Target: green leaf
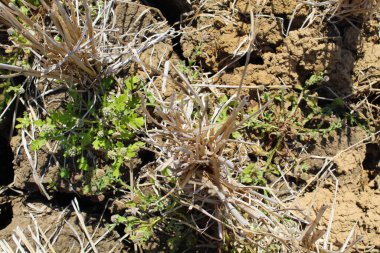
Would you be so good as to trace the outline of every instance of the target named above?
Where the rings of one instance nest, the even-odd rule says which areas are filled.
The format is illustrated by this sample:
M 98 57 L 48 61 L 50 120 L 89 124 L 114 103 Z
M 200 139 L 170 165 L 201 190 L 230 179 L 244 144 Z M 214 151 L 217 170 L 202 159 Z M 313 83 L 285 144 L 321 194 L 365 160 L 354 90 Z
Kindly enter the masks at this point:
M 252 163 L 250 164 L 243 169 L 243 174 L 250 174 L 254 171 L 255 167 L 255 164 Z
M 40 5 L 40 1 L 38 0 L 28 0 L 28 2 L 37 7 Z
M 134 117 L 130 119 L 129 124 L 131 128 L 136 129 L 137 129 L 143 126 L 144 124 L 144 118 L 142 117 Z
M 241 183 L 251 184 L 253 181 L 254 180 L 250 177 L 243 177 L 241 181 L 243 182 Z
M 232 133 L 232 137 L 235 139 L 240 139 L 244 136 L 242 134 L 237 131 Z
M 149 104 L 154 105 L 156 102 L 156 100 L 151 92 L 147 92 L 146 95 L 149 102 Z
M 125 109 L 128 99 L 128 94 L 121 94 L 121 95 L 117 97 L 114 101 L 113 106 L 116 110 L 116 111 L 121 112 Z
M 91 130 L 90 132 L 87 132 L 82 135 L 81 147 L 83 148 L 86 147 L 92 143 L 93 137 Z
M 119 178 L 120 174 L 120 167 L 118 167 L 114 169 L 113 173 L 113 177 L 118 178 Z
M 119 157 L 114 161 L 113 165 L 112 163 L 113 173 L 113 177 L 118 178 L 119 178 L 120 174 L 120 168 L 124 161 L 123 158 Z
M 143 146 L 144 146 L 144 143 L 142 142 L 137 142 L 133 144 L 128 146 L 127 155 L 127 157 L 131 159 L 131 158 L 135 157 L 138 150 Z
M 105 78 L 101 80 L 101 84 L 100 84 L 102 89 L 106 91 L 110 89 L 111 89 L 112 86 L 115 82 L 114 78 L 111 76 L 106 78 Z
M 85 185 L 83 189 L 83 194 L 87 194 L 91 192 L 91 188 L 90 185 Z
M 316 84 L 317 84 L 323 81 L 324 79 L 324 73 L 322 72 L 318 73 L 313 74 L 305 83 L 307 88 L 308 87 Z
M 333 101 L 332 105 L 335 109 L 339 108 L 343 108 L 345 104 L 344 105 L 344 100 L 341 98 L 337 98 Z
M 79 118 L 77 117 L 76 116 L 72 110 L 75 108 L 70 108 L 70 106 L 75 106 L 73 105 L 69 105 L 66 112 L 60 112 L 56 111 L 52 112 L 50 117 L 53 122 L 56 122 L 62 125 L 62 127 L 69 129 L 70 128 L 74 126 Z
M 36 127 L 41 127 L 46 124 L 46 122 L 42 120 L 38 119 L 40 120 L 36 120 L 35 119 L 34 124 Z
M 7 93 L 11 93 L 12 92 L 16 94 L 19 93 L 21 94 L 22 92 L 20 91 L 24 90 L 20 87 L 18 86 L 11 86 L 7 88 L 5 92 Z
M 172 174 L 171 170 L 167 167 L 165 167 L 162 171 L 162 175 L 167 177 L 171 177 L 172 175 Z
M 88 171 L 89 170 L 89 166 L 87 161 L 85 157 L 83 156 L 81 156 L 80 160 L 79 158 L 77 162 L 78 162 L 79 169 L 84 171 Z
M 121 148 L 125 147 L 124 146 L 124 144 L 122 142 L 118 141 L 116 143 L 116 147 Z
M 45 139 L 39 138 L 34 140 L 33 140 L 31 144 L 31 148 L 33 152 L 34 151 L 38 150 L 44 146 L 47 142 L 47 140 Z
M 302 85 L 300 83 L 296 83 L 298 84 L 295 84 L 294 89 L 297 90 L 302 91 L 303 89 Z
M 127 218 L 123 216 L 117 215 L 116 216 L 116 223 L 121 224 L 119 223 L 124 223 L 128 222 Z
M 69 170 L 67 169 L 61 169 L 60 172 L 60 174 L 59 174 L 61 178 L 66 179 L 68 179 L 70 174 Z
M 100 141 L 97 137 L 93 142 L 92 144 L 95 150 L 100 150 L 101 145 L 102 146 Z
M 135 89 L 136 89 L 137 85 L 140 81 L 140 79 L 139 78 L 135 76 L 132 76 L 128 78 L 125 81 L 125 83 L 127 91 L 131 91 Z
M 27 7 L 23 6 L 22 7 L 21 5 L 20 10 L 25 16 L 28 16 L 29 9 Z
M 25 112 L 24 111 L 24 116 L 23 118 L 19 118 L 15 119 L 20 123 L 15 126 L 17 128 L 15 129 L 20 129 L 29 127 L 30 123 L 30 121 L 27 113 Z
M 274 98 L 274 100 L 278 102 L 282 102 L 283 101 L 283 97 L 280 95 L 275 95 Z
M 59 35 L 55 35 L 53 39 L 57 42 L 62 42 L 62 37 Z
M 96 150 L 98 150 L 103 149 L 107 147 L 107 142 L 105 138 L 95 137 L 95 139 L 92 143 L 93 148 Z

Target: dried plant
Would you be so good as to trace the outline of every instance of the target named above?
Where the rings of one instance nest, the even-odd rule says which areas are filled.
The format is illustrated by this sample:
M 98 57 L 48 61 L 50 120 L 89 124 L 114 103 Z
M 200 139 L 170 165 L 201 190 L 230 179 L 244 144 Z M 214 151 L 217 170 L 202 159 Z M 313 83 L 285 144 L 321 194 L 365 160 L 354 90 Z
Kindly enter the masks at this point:
M 147 142 L 158 148 L 165 160 L 162 166 L 157 168 L 157 173 L 166 166 L 172 168 L 173 176 L 177 177 L 177 187 L 170 189 L 165 182 L 157 183 L 165 188 L 169 195 L 176 192 L 181 194 L 181 204 L 197 209 L 213 219 L 218 225 L 219 240 L 223 240 L 224 229 L 228 230 L 230 234 L 234 234 L 238 240 L 249 242 L 253 245 L 265 247 L 265 243 L 277 241 L 283 243 L 284 247 L 291 241 L 290 245 L 297 245 L 296 235 L 292 234 L 289 227 L 298 227 L 297 222 L 284 223 L 283 218 L 292 215 L 283 211 L 276 211 L 285 208 L 283 204 L 275 195 L 271 189 L 263 187 L 247 187 L 236 180 L 236 173 L 238 169 L 231 160 L 237 157 L 228 159 L 226 155 L 231 139 L 231 134 L 243 125 L 245 121 L 259 114 L 268 105 L 265 105 L 253 115 L 246 117 L 240 115 L 247 103 L 247 99 L 239 100 L 238 96 L 234 96 L 210 116 L 206 95 L 198 94 L 186 80 L 177 69 L 178 74 L 182 76 L 185 84 L 182 88 L 188 94 L 178 99 L 174 95 L 167 101 L 161 100 L 159 93 L 155 94 L 158 102 L 153 115 L 146 109 L 147 119 L 158 127 L 146 131 L 148 135 Z M 231 111 L 227 119 L 222 123 L 217 123 L 220 112 L 234 100 L 238 103 Z M 206 204 L 211 204 L 214 210 L 210 213 L 205 209 Z M 263 189 L 270 193 L 270 198 L 262 193 Z M 159 176 L 155 180 L 160 181 Z M 262 239 L 269 237 L 272 239 Z
M 96 81 L 110 74 L 115 74 L 133 58 L 132 50 L 139 54 L 148 47 L 168 37 L 173 30 L 168 29 L 161 34 L 157 34 L 163 28 L 163 21 L 135 33 L 132 37 L 135 41 L 124 42 L 121 38 L 127 37 L 116 28 L 116 20 L 114 6 L 119 1 L 113 0 L 97 6 L 96 17 L 92 12 L 88 1 L 71 0 L 62 2 L 54 0 L 49 4 L 41 0 L 42 7 L 35 10 L 40 14 L 34 16 L 33 20 L 22 12 L 18 7 L 11 3 L 7 5 L 0 2 L 0 20 L 9 27 L 9 32 L 21 34 L 27 41 L 26 43 L 19 43 L 15 46 L 30 48 L 36 59 L 37 65 L 36 69 L 26 69 L 22 67 L 0 64 L 0 68 L 16 72 L 23 75 L 58 79 L 65 80 L 70 83 L 79 83 L 85 87 L 92 87 Z M 146 37 L 147 29 L 151 32 L 151 37 Z M 126 31 L 127 35 L 132 31 Z M 142 41 L 140 37 L 145 37 Z
M 367 14 L 367 15 L 373 13 L 377 10 L 378 10 L 380 6 L 380 2 L 375 0 L 361 0 L 353 1 L 343 0 L 339 0 L 334 2 L 333 5 L 332 12 L 331 16 L 335 16 L 339 18 L 345 18 L 351 16 L 356 16 L 360 15 Z
M 380 6 L 380 2 L 376 0 L 357 0 L 353 1 L 345 0 L 335 0 L 321 1 L 310 0 L 306 1 L 301 1 L 293 11 L 293 17 L 302 7 L 307 6 L 312 10 L 309 13 L 302 26 L 302 27 L 306 27 L 312 24 L 317 20 L 322 21 L 326 20 L 330 22 L 334 22 L 339 21 L 344 19 L 349 21 L 353 19 L 361 17 L 365 19 L 371 17 L 373 13 L 379 10 Z M 293 18 L 291 18 L 287 33 L 288 34 L 290 28 L 293 20 Z
M 99 245 L 103 241 L 111 237 L 112 229 L 108 229 L 104 232 L 99 231 L 99 228 L 102 224 L 101 219 L 94 227 L 92 233 L 91 233 L 85 223 L 85 218 L 81 213 L 77 199 L 74 199 L 71 203 L 73 212 L 69 210 L 69 207 L 65 208 L 56 218 L 56 220 L 43 229 L 41 226 L 41 221 L 38 217 L 41 210 L 37 210 L 29 212 L 30 220 L 30 224 L 23 224 L 24 227 L 17 226 L 12 235 L 13 242 L 4 239 L 0 239 L 0 253 L 27 252 L 36 253 L 49 252 L 47 253 L 61 252 L 62 245 L 59 244 L 60 237 L 69 237 L 73 245 L 64 245 L 72 250 L 79 246 L 79 252 L 100 252 Z M 108 252 L 113 252 L 121 246 L 121 241 L 115 241 L 114 247 L 110 248 Z M 72 216 L 76 218 L 74 223 L 70 217 L 70 213 L 76 214 Z M 42 210 L 46 209 L 47 206 L 43 206 Z M 34 207 L 32 204 L 28 207 Z M 32 214 L 37 212 L 37 215 Z
M 294 200 L 302 192 L 297 192 L 291 189 L 285 177 L 281 177 L 272 185 L 263 186 L 253 185 L 248 186 L 243 184 L 237 179 L 241 169 L 238 165 L 239 155 L 232 146 L 240 141 L 231 138 L 232 133 L 242 127 L 246 121 L 261 114 L 271 102 L 261 106 L 259 110 L 251 115 L 244 115 L 248 99 L 239 99 L 239 91 L 221 106 L 214 109 L 208 107 L 208 97 L 212 95 L 198 92 L 174 66 L 173 67 L 183 82 L 175 82 L 184 93 L 174 94 L 165 101 L 161 96 L 157 87 L 150 88 L 155 100 L 154 106 L 146 99 L 143 104 L 147 120 L 151 124 L 146 131 L 147 136 L 146 141 L 154 147 L 160 155 L 161 164 L 152 171 L 147 171 L 141 178 L 147 177 L 152 180 L 156 192 L 162 192 L 166 194 L 162 199 L 172 196 L 184 206 L 191 210 L 197 210 L 205 219 L 193 219 L 194 224 L 190 226 L 196 229 L 209 239 L 223 241 L 233 238 L 235 247 L 247 247 L 250 252 L 261 252 L 269 247 L 280 252 L 335 252 L 329 250 L 329 235 L 331 231 L 331 224 L 325 229 L 320 229 L 319 223 L 328 206 L 322 206 L 314 219 L 305 216 L 302 211 L 296 208 Z M 346 252 L 361 239 L 354 238 L 353 231 L 348 237 L 340 252 Z M 167 168 L 171 168 L 172 177 L 176 178 L 176 185 L 170 184 L 168 177 L 164 172 Z M 221 122 L 218 120 L 222 111 L 228 107 L 230 108 L 229 116 Z M 281 190 L 281 197 L 279 184 L 288 186 L 288 192 Z M 330 167 L 320 169 L 330 175 Z M 210 228 L 214 223 L 214 231 Z

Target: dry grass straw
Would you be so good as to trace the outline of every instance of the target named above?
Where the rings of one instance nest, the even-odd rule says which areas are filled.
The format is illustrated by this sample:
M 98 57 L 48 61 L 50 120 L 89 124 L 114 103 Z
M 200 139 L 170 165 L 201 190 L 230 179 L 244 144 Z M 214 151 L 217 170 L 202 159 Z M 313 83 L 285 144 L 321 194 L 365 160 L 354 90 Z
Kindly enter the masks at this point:
M 379 11 L 380 5 L 380 1 L 376 0 L 356 0 L 352 1 L 348 0 L 332 0 L 324 1 L 309 0 L 305 1 L 300 1 L 297 5 L 293 12 L 293 14 L 289 24 L 288 29 L 286 34 L 288 34 L 294 17 L 297 12 L 303 7 L 306 6 L 310 8 L 309 14 L 303 23 L 302 27 L 306 27 L 316 22 L 316 21 L 321 22 L 325 20 L 331 22 L 335 22 L 343 20 L 350 22 L 355 19 L 361 18 L 366 19 L 371 18 L 375 12 Z
M 28 42 L 24 44 L 17 44 L 17 46 L 29 48 L 35 57 L 39 67 L 35 69 L 26 69 L 22 67 L 0 64 L 0 68 L 28 76 L 51 78 L 62 80 L 72 83 L 78 83 L 83 87 L 91 87 L 104 76 L 115 74 L 123 68 L 133 57 L 125 59 L 125 55 L 132 54 L 133 49 L 139 54 L 148 47 L 168 37 L 172 30 L 170 29 L 157 35 L 158 31 L 162 31 L 162 22 L 152 25 L 148 29 L 141 29 L 141 34 L 137 32 L 133 35 L 133 39 L 127 43 L 119 38 L 126 37 L 116 27 L 116 19 L 114 11 L 116 0 L 105 1 L 103 6 L 90 6 L 88 0 L 71 0 L 62 2 L 57 0 L 49 1 L 49 4 L 41 0 L 42 7 L 35 10 L 38 14 L 34 15 L 33 19 L 23 14 L 19 8 L 11 3 L 7 5 L 0 2 L 0 20 L 9 27 L 9 32 L 21 34 Z M 97 8 L 95 17 L 92 13 L 93 8 Z M 126 31 L 127 35 L 132 31 Z M 145 36 L 150 32 L 151 36 Z M 149 11 L 141 14 L 146 15 Z
M 167 192 L 162 200 L 172 195 L 190 210 L 197 210 L 204 219 L 195 220 L 193 225 L 187 225 L 196 229 L 209 240 L 225 241 L 227 236 L 236 240 L 235 247 L 247 247 L 253 252 L 260 252 L 268 247 L 276 245 L 281 252 L 304 252 L 318 250 L 322 252 L 330 252 L 329 244 L 323 245 L 324 241 L 321 239 L 327 231 L 318 229 L 321 218 L 327 207 L 322 207 L 316 219 L 308 223 L 303 215 L 294 208 L 291 195 L 296 194 L 290 188 L 287 194 L 282 191 L 281 197 L 277 196 L 278 190 L 269 186 L 264 187 L 256 186 L 246 186 L 239 182 L 238 176 L 241 171 L 234 161 L 239 161 L 239 154 L 235 150 L 233 146 L 236 141 L 230 139 L 233 132 L 242 127 L 247 120 L 260 114 L 269 104 L 263 105 L 254 115 L 244 115 L 244 110 L 248 102 L 246 98 L 240 99 L 238 95 L 233 96 L 224 104 L 216 109 L 210 108 L 208 101 L 211 94 L 197 92 L 179 70 L 172 66 L 183 81 L 180 89 L 186 92 L 180 95 L 173 95 L 165 101 L 156 87 L 151 89 L 156 99 L 153 115 L 144 101 L 143 105 L 148 121 L 157 127 L 145 130 L 148 137 L 146 141 L 156 148 L 161 155 L 162 163 L 153 173 L 148 174 L 153 181 L 157 192 L 162 191 Z M 177 180 L 177 184 L 171 188 L 167 182 L 168 178 L 161 173 L 167 167 L 171 168 L 173 175 Z M 218 121 L 221 112 L 226 106 L 230 108 L 229 117 L 222 122 Z M 211 233 L 210 224 L 214 224 L 217 233 Z M 288 185 L 286 178 L 282 177 L 284 184 Z M 346 246 L 341 253 L 350 248 Z M 304 230 L 302 224 L 308 224 Z
M 43 11 L 50 13 L 51 20 L 54 25 L 54 29 L 47 27 L 43 24 L 35 21 L 23 14 L 20 9 L 11 3 L 7 7 L 2 3 L 0 3 L 2 21 L 17 32 L 26 38 L 29 43 L 21 46 L 29 46 L 41 61 L 42 71 L 30 70 L 23 70 L 19 67 L 8 67 L 9 70 L 23 73 L 34 76 L 43 76 L 77 82 L 81 81 L 84 82 L 87 78 L 94 79 L 99 71 L 99 59 L 95 59 L 98 53 L 95 46 L 94 35 L 94 29 L 90 13 L 89 7 L 86 0 L 83 3 L 85 10 L 85 20 L 78 20 L 79 13 L 72 1 L 68 1 L 68 5 L 64 6 L 60 1 L 53 1 L 50 6 L 43 0 L 42 1 Z M 82 28 L 80 21 L 84 22 Z M 40 21 L 45 22 L 44 17 Z M 61 39 L 63 43 L 59 42 Z
M 353 1 L 345 0 L 339 0 L 335 1 L 330 1 L 332 6 L 332 10 L 331 17 L 345 18 L 371 14 L 378 10 L 380 6 L 380 2 L 376 0 L 357 0 Z
M 32 204 L 28 206 L 34 210 L 29 212 L 30 220 L 30 224 L 22 224 L 26 227 L 16 227 L 12 235 L 12 243 L 4 239 L 0 239 L 0 253 L 28 252 L 33 253 L 49 253 L 62 252 L 62 243 L 65 243 L 66 249 L 71 248 L 69 252 L 80 252 L 87 253 L 92 252 L 96 253 L 101 251 L 98 248 L 102 241 L 109 237 L 111 230 L 107 230 L 104 232 L 99 232 L 100 221 L 93 229 L 92 233 L 88 230 L 88 226 L 85 225 L 85 219 L 80 211 L 78 200 L 74 199 L 71 204 L 75 214 L 76 222 L 73 222 L 74 219 L 70 219 L 70 212 L 67 207 L 61 212 L 51 224 L 45 224 L 44 230 L 41 226 L 38 218 L 39 214 L 46 212 L 46 205 L 39 209 Z M 120 242 L 115 242 L 114 247 L 109 249 L 107 252 L 113 252 L 120 246 Z M 64 237 L 64 241 L 59 242 L 61 237 Z
M 208 239 L 226 242 L 227 237 L 235 241 L 234 245 L 238 248 L 244 247 L 252 252 L 266 252 L 267 249 L 276 245 L 279 252 L 331 252 L 329 243 L 329 235 L 331 228 L 332 216 L 327 230 L 319 230 L 319 224 L 321 219 L 328 206 L 323 206 L 318 213 L 317 217 L 309 222 L 301 215 L 302 211 L 293 209 L 294 204 L 291 200 L 298 194 L 291 189 L 286 193 L 282 192 L 280 198 L 277 189 L 271 187 L 247 186 L 239 182 L 238 177 L 242 169 L 238 167 L 235 161 L 239 161 L 239 154 L 233 146 L 236 140 L 231 140 L 232 133 L 242 127 L 246 121 L 261 114 L 269 104 L 261 105 L 259 110 L 252 115 L 245 115 L 244 111 L 248 103 L 248 99 L 240 97 L 243 80 L 236 89 L 236 94 L 220 107 L 216 107 L 210 102 L 212 95 L 202 92 L 190 83 L 187 78 L 172 64 L 175 73 L 182 81 L 173 82 L 182 93 L 173 95 L 167 99 L 163 99 L 158 87 L 151 81 L 152 86 L 150 90 L 155 98 L 154 112 L 148 107 L 147 102 L 143 99 L 143 106 L 148 122 L 156 127 L 146 129 L 147 137 L 146 141 L 156 148 L 162 162 L 153 172 L 146 172 L 147 176 L 153 180 L 156 192 L 164 191 L 166 194 L 162 199 L 173 196 L 183 205 L 190 210 L 196 210 L 204 219 L 193 219 L 193 224 L 183 223 L 194 228 Z M 167 167 L 171 168 L 173 175 L 177 180 L 177 184 L 173 186 L 168 185 L 167 178 L 162 171 Z M 246 66 L 248 65 L 254 39 L 254 25 L 252 25 L 250 42 L 252 42 L 247 54 Z M 230 108 L 229 115 L 222 123 L 218 120 L 224 108 Z M 339 252 L 346 252 L 354 243 L 349 244 L 351 236 Z M 210 232 L 211 223 L 216 228 L 217 233 Z M 284 181 L 283 185 L 289 185 L 284 176 L 278 180 Z M 169 73 L 169 65 L 167 61 L 164 72 Z M 167 87 L 166 78 L 163 79 L 162 87 Z M 245 70 L 241 79 L 244 80 Z M 210 83 L 209 79 L 204 83 Z

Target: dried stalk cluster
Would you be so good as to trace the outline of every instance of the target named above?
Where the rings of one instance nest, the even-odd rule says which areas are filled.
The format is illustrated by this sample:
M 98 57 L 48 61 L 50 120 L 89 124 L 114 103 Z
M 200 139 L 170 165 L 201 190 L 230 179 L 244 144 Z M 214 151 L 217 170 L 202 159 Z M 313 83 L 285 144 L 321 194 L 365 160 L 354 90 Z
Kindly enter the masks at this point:
M 301 232 L 298 228 L 298 219 L 290 212 L 277 210 L 286 209 L 286 205 L 279 200 L 272 189 L 263 187 L 247 187 L 240 183 L 236 177 L 238 170 L 231 161 L 239 155 L 228 160 L 226 154 L 231 135 L 235 131 L 247 120 L 259 114 L 261 110 L 251 116 L 238 120 L 240 114 L 248 102 L 244 99 L 239 101 L 237 97 L 233 97 L 210 116 L 206 96 L 197 93 L 185 79 L 187 86 L 182 88 L 187 90 L 187 95 L 179 99 L 173 95 L 168 101 L 159 100 L 160 94 L 155 94 L 158 100 L 154 115 L 147 110 L 145 112 L 149 121 L 155 124 L 157 128 L 146 130 L 148 135 L 147 141 L 160 150 L 162 157 L 166 157 L 165 167 L 169 166 L 177 179 L 178 185 L 173 189 L 167 187 L 167 183 L 162 182 L 157 185 L 164 185 L 168 194 L 179 193 L 183 204 L 207 214 L 213 221 L 217 223 L 219 240 L 224 240 L 224 232 L 235 234 L 236 238 L 252 245 L 268 245 L 273 241 L 285 245 L 291 245 L 296 248 L 300 245 L 297 238 L 301 238 Z M 238 104 L 231 111 L 227 119 L 222 123 L 216 123 L 223 108 L 229 105 L 234 99 Z M 211 204 L 214 210 L 210 213 L 205 206 Z M 284 217 L 290 217 L 291 222 L 284 222 Z M 263 193 L 263 189 L 270 193 L 270 198 Z M 159 174 L 162 166 L 157 168 Z M 265 104 L 262 109 L 266 108 Z
M 356 0 L 352 1 L 348 0 L 335 0 L 321 1 L 310 0 L 306 1 L 302 1 L 298 6 L 295 11 L 299 9 L 301 6 L 305 5 L 309 6 L 312 10 L 306 19 L 305 23 L 312 23 L 319 16 L 322 20 L 326 19 L 330 21 L 334 21 L 339 20 L 356 18 L 360 16 L 366 18 L 371 17 L 373 13 L 380 9 L 380 2 L 376 0 Z
M 66 7 L 58 1 L 52 1 L 51 7 L 43 0 L 41 0 L 42 5 L 48 16 L 50 17 L 51 23 L 46 26 L 42 23 L 46 21 L 45 17 L 41 18 L 41 24 L 32 20 L 21 12 L 21 10 L 11 3 L 7 6 L 0 2 L 1 20 L 14 31 L 25 37 L 29 43 L 26 45 L 19 45 L 30 47 L 40 61 L 41 70 L 25 70 L 19 67 L 10 67 L 7 69 L 21 72 L 27 75 L 60 79 L 65 79 L 66 81 L 79 83 L 91 83 L 97 76 L 100 71 L 100 64 L 99 53 L 95 44 L 94 29 L 89 7 L 86 0 L 82 2 L 85 9 L 85 17 L 81 19 L 81 15 L 72 2 L 68 1 Z
M 26 44 L 19 43 L 15 46 L 30 48 L 35 57 L 36 66 L 31 69 L 4 64 L 0 64 L 0 68 L 16 72 L 16 75 L 21 75 L 50 78 L 64 80 L 70 84 L 76 83 L 83 88 L 91 88 L 105 76 L 117 74 L 127 63 L 133 60 L 134 54 L 138 54 L 153 45 L 171 36 L 174 29 L 162 29 L 167 23 L 159 22 L 139 31 L 126 30 L 124 35 L 117 27 L 117 19 L 114 6 L 120 2 L 116 0 L 105 1 L 104 5 L 90 6 L 87 0 L 74 0 L 64 1 L 54 0 L 47 2 L 40 0 L 42 7 L 35 8 L 35 14 L 33 20 L 24 14 L 18 7 L 11 3 L 7 4 L 0 2 L 0 21 L 6 25 L 11 33 L 21 35 L 27 40 Z M 95 8 L 97 12 L 91 12 L 91 8 Z M 140 22 L 141 17 L 133 22 Z M 130 27 L 135 27 L 135 24 L 130 24 Z M 125 38 L 131 39 L 126 43 Z M 150 12 L 144 12 L 143 16 Z
M 333 15 L 341 18 L 345 18 L 351 16 L 366 15 L 371 14 L 378 10 L 380 6 L 380 2 L 376 0 L 357 0 L 353 1 L 345 0 L 339 0 L 332 6 L 334 6 L 333 11 Z

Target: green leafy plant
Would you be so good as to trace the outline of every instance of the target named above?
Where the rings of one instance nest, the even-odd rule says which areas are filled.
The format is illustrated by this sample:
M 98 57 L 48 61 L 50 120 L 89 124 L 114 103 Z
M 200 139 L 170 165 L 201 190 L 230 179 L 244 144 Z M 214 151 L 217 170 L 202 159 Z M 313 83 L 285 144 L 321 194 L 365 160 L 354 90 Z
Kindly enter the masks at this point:
M 310 90 L 309 87 L 314 84 L 320 82 L 323 78 L 322 74 L 310 77 L 305 88 L 302 87 L 300 93 L 293 91 L 288 92 L 264 93 L 262 99 L 264 102 L 271 98 L 274 102 L 260 117 L 253 119 L 247 123 L 247 128 L 254 132 L 257 137 L 262 138 L 270 136 L 277 136 L 276 139 L 284 138 L 285 140 L 306 139 L 314 138 L 321 134 L 325 137 L 336 130 L 342 127 L 342 119 L 338 113 L 344 105 L 340 98 L 335 100 L 330 104 L 322 107 L 318 104 L 318 95 Z
M 116 215 L 115 223 L 118 224 L 124 224 L 125 226 L 125 233 L 129 235 L 129 240 L 133 241 L 136 244 L 142 244 L 149 240 L 153 235 L 154 233 L 153 229 L 155 226 L 161 219 L 160 217 L 153 217 L 146 220 L 143 220 L 139 218 L 134 216 L 130 216 L 124 217 L 125 216 Z
M 258 169 L 256 168 L 256 164 L 252 163 L 251 163 L 243 169 L 243 170 L 239 177 L 240 181 L 245 184 L 250 185 L 257 185 L 266 186 L 267 182 L 264 176 L 267 171 L 264 169 Z
M 124 200 L 124 206 L 126 210 L 124 215 L 114 215 L 112 218 L 114 225 L 124 225 L 124 231 L 127 236 L 126 240 L 133 243 L 135 247 L 140 249 L 145 245 L 150 245 L 158 240 L 161 242 L 159 248 L 163 247 L 169 252 L 181 252 L 187 249 L 197 246 L 197 232 L 190 227 L 186 225 L 191 223 L 191 219 L 188 214 L 189 210 L 180 206 L 180 199 L 173 196 L 162 197 L 159 192 L 153 191 L 153 187 L 140 187 L 133 188 L 128 187 L 131 193 L 128 200 Z M 172 179 L 171 173 L 166 168 L 162 176 L 166 175 Z
M 197 57 L 202 54 L 201 46 L 197 46 L 196 48 L 195 46 L 193 53 L 192 53 L 190 58 L 187 59 L 187 61 L 182 61 L 178 64 L 178 68 L 189 80 L 191 82 L 198 80 L 200 77 L 200 71 L 198 66 L 197 65 Z
M 126 188 L 133 189 L 131 192 L 131 199 L 125 202 L 125 207 L 127 208 L 127 212 L 124 216 L 116 215 L 112 218 L 115 225 L 123 224 L 125 227 L 124 232 L 129 235 L 128 240 L 139 246 L 146 242 L 152 238 L 154 234 L 154 230 L 157 225 L 166 218 L 162 216 L 152 215 L 154 213 L 168 211 L 169 207 L 164 202 L 158 200 L 163 197 L 154 192 L 147 189 L 143 189 L 133 188 L 133 186 L 129 186 Z
M 190 82 L 192 82 L 198 79 L 200 75 L 199 70 L 197 70 L 195 63 L 195 61 L 191 61 L 190 59 L 188 66 L 185 61 L 181 61 L 179 65 L 178 64 L 178 69 L 188 78 Z
M 320 73 L 316 73 L 311 76 L 307 81 L 306 79 L 305 86 L 306 87 L 310 87 L 310 86 L 318 84 L 322 82 L 326 79 L 325 73 L 323 72 L 318 72 Z
M 66 179 L 70 178 L 71 173 L 77 169 L 88 175 L 87 182 L 92 184 L 88 189 L 104 190 L 109 184 L 120 178 L 120 171 L 121 167 L 125 167 L 125 163 L 135 157 L 140 148 L 145 144 L 141 141 L 136 140 L 136 133 L 144 124 L 144 119 L 139 115 L 138 111 L 141 105 L 140 99 L 135 92 L 137 89 L 141 88 L 143 83 L 136 76 L 125 79 L 124 86 L 120 92 L 116 93 L 111 93 L 111 89 L 103 94 L 100 101 L 96 102 L 97 96 L 87 102 L 82 94 L 74 90 L 69 90 L 71 100 L 63 109 L 50 112 L 46 118 L 42 120 L 36 120 L 32 122 L 37 129 L 39 129 L 37 138 L 33 140 L 30 147 L 34 151 L 44 148 L 46 144 L 55 141 L 59 143 L 62 150 L 64 159 L 68 161 L 73 161 L 73 168 L 63 167 L 60 174 L 61 178 Z M 98 181 L 92 179 L 93 173 L 101 164 L 109 164 L 109 169 L 112 173 L 105 172 L 105 178 L 101 177 Z M 27 114 L 23 118 L 19 118 L 17 128 L 28 128 L 31 122 Z M 109 90 L 116 81 L 112 79 L 105 79 L 102 87 Z

